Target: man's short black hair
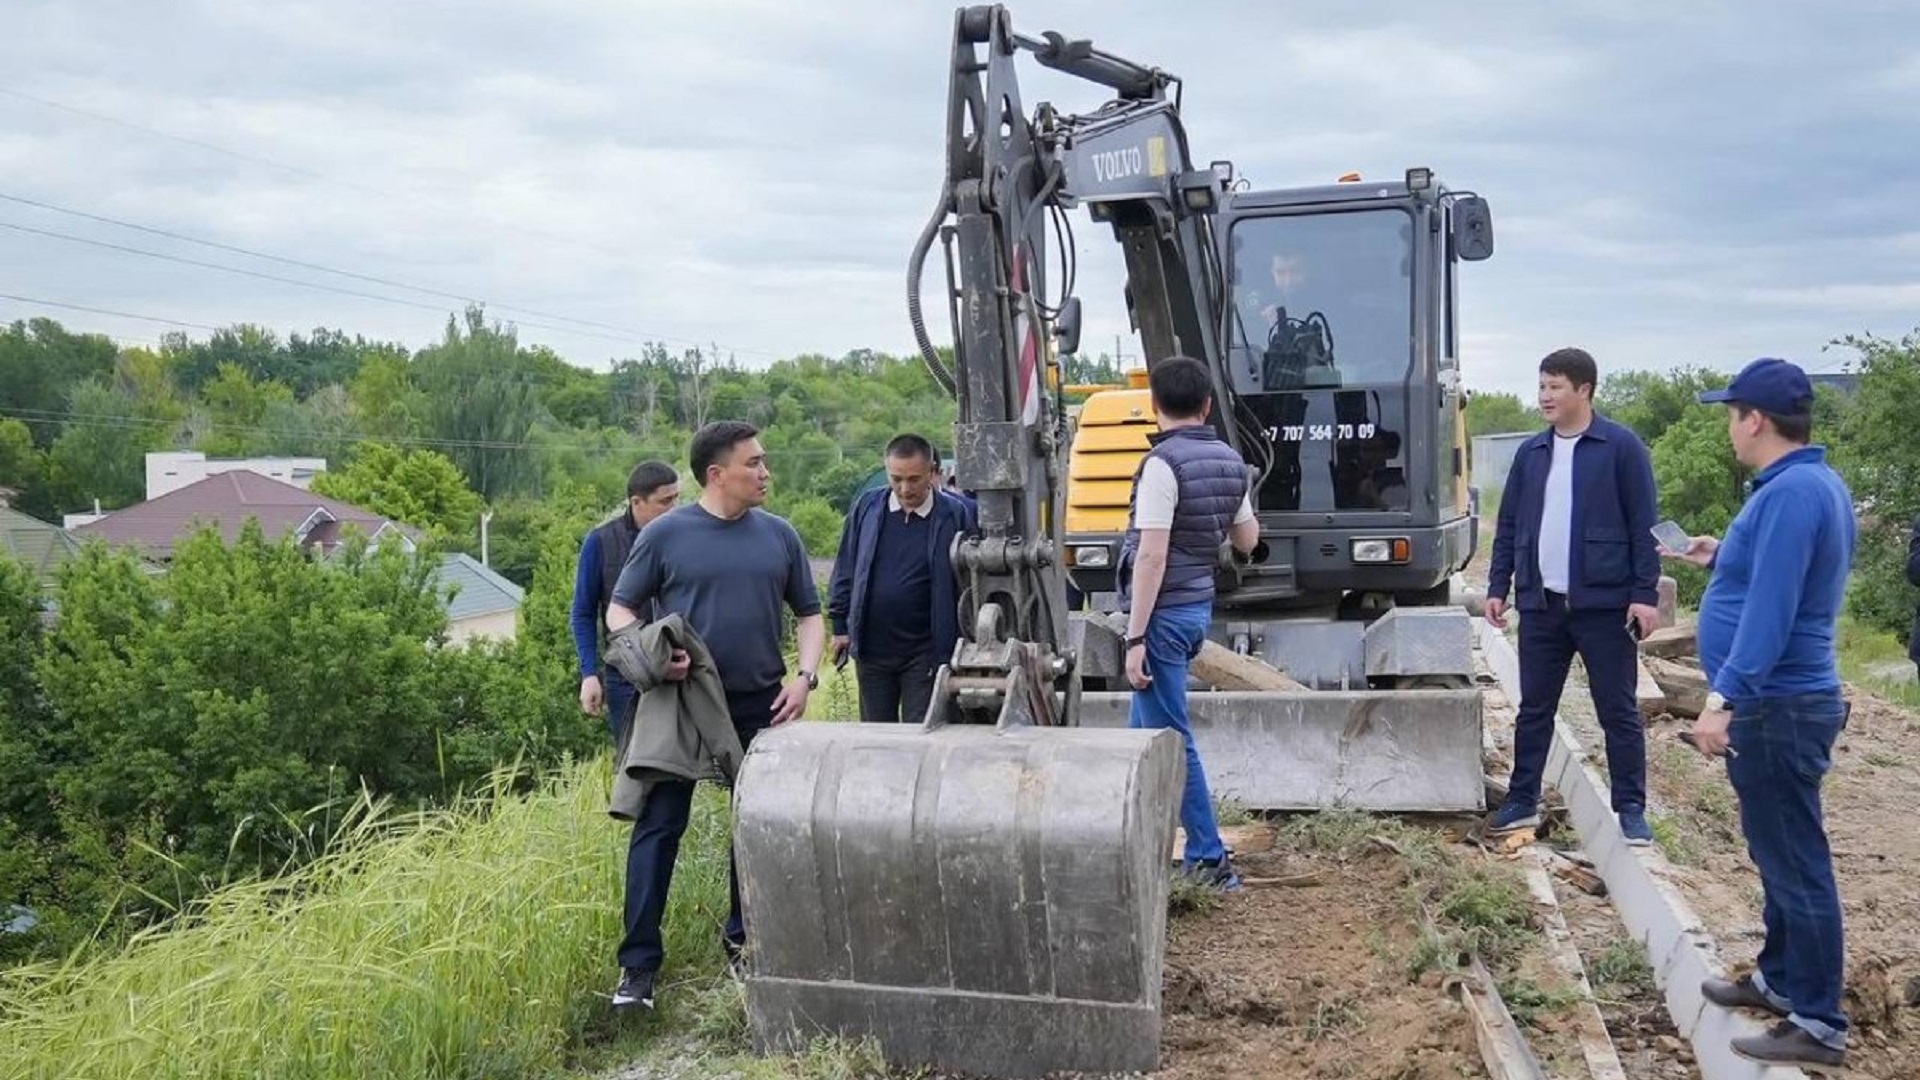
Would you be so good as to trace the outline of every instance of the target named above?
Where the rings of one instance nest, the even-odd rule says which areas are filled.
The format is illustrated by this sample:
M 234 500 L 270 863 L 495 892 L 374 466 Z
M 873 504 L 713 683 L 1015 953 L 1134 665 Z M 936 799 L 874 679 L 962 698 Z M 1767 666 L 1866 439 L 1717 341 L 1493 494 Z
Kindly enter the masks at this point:
M 627 486 L 628 497 L 648 498 L 661 488 L 678 482 L 678 476 L 672 466 L 661 460 L 648 460 L 640 463 L 630 474 Z
M 725 463 L 724 459 L 738 443 L 757 437 L 759 431 L 754 425 L 741 421 L 714 421 L 700 428 L 693 437 L 690 449 L 690 464 L 696 481 L 703 487 L 708 483 L 708 472 L 711 466 Z
M 1556 375 L 1566 378 L 1577 392 L 1582 387 L 1589 388 L 1589 398 L 1597 391 L 1598 370 L 1594 358 L 1584 350 L 1577 348 L 1562 348 L 1548 354 L 1540 363 L 1539 372 L 1545 375 Z
M 938 456 L 929 440 L 917 434 L 911 433 L 903 433 L 892 439 L 886 446 L 886 456 L 890 458 L 918 458 L 925 461 L 931 466 L 938 466 Z
M 1732 406 L 1740 417 L 1744 418 L 1756 412 L 1760 413 L 1772 426 L 1782 438 L 1797 445 L 1808 445 L 1811 440 L 1813 417 L 1809 414 L 1785 415 L 1773 413 L 1734 401 Z
M 1206 366 L 1196 359 L 1183 356 L 1171 356 L 1153 365 L 1149 375 L 1149 389 L 1156 410 L 1171 419 L 1192 419 L 1200 416 L 1212 395 L 1211 379 Z

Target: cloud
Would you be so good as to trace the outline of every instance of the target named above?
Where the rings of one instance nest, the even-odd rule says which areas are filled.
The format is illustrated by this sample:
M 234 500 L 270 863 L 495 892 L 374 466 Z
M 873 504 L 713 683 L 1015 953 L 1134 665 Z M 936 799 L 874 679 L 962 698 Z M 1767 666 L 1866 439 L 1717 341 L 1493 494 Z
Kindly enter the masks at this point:
M 942 179 L 951 6 L 848 0 L 832 12 L 766 0 L 489 2 L 333 0 L 60 3 L 19 0 L 0 48 L 0 87 L 127 122 L 121 125 L 0 93 L 0 191 L 308 261 L 633 329 L 635 341 L 530 328 L 522 334 L 585 364 L 636 352 L 647 335 L 733 347 L 747 363 L 805 351 L 912 348 L 903 294 L 906 259 Z M 1526 391 L 1539 355 L 1562 344 L 1584 344 L 1613 369 L 1698 361 L 1728 368 L 1759 352 L 1815 357 L 1832 336 L 1858 329 L 1898 335 L 1912 328 L 1920 255 L 1910 221 L 1910 147 L 1920 144 L 1920 65 L 1904 14 L 1867 3 L 1654 6 L 1498 3 L 1484 7 L 1216 4 L 1199 20 L 1149 0 L 1038 0 L 1011 8 L 1022 33 L 1054 28 L 1180 75 L 1195 158 L 1229 158 L 1258 186 L 1323 183 L 1351 169 L 1386 177 L 1421 163 L 1492 201 L 1498 252 L 1462 273 L 1464 360 L 1470 385 Z M 243 320 L 303 331 L 320 324 L 421 345 L 441 332 L 441 300 L 377 287 L 436 310 L 359 299 L 36 238 L 0 233 L 0 291 L 214 324 Z M 1109 231 L 1076 214 L 1075 235 L 1089 349 L 1136 353 L 1121 300 L 1122 260 Z M 341 280 L 2 203 L 0 220 L 340 285 Z M 1024 102 L 1090 110 L 1104 94 L 1022 60 Z M 149 338 L 165 327 L 62 312 L 68 324 Z M 926 289 L 936 338 L 946 340 L 934 259 Z M 34 313 L 0 300 L 0 320 Z

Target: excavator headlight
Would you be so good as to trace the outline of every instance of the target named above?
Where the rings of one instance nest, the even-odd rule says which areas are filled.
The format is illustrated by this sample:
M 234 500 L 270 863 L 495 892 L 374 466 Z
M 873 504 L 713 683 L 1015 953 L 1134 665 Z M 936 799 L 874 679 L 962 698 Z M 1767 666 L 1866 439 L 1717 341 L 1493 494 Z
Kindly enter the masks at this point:
M 1352 562 L 1368 564 L 1394 564 L 1410 562 L 1410 540 L 1402 537 L 1354 539 L 1350 549 Z
M 1094 569 L 1104 569 L 1111 566 L 1111 549 L 1105 545 L 1085 545 L 1069 547 L 1071 565 L 1079 568 Z
M 1410 192 L 1418 192 L 1426 190 L 1431 186 L 1433 176 L 1431 168 L 1425 167 L 1414 167 L 1407 170 L 1405 176 L 1406 186 Z

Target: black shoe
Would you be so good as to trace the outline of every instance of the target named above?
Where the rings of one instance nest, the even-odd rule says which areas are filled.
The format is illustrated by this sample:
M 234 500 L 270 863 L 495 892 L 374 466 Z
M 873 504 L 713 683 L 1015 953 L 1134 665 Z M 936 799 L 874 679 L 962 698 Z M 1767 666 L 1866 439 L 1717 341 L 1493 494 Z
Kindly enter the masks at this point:
M 1799 1026 L 1784 1020 L 1762 1035 L 1738 1037 L 1731 1040 L 1730 1046 L 1735 1053 L 1750 1060 L 1769 1064 L 1836 1067 L 1845 1065 L 1846 1051 L 1825 1045 Z
M 1752 1008 L 1766 1011 L 1782 1018 L 1788 1016 L 1788 1010 L 1779 1007 L 1754 984 L 1750 974 L 1733 981 L 1711 978 L 1704 980 L 1701 986 L 1702 995 L 1712 1004 L 1725 1008 Z
M 624 969 L 622 977 L 612 996 L 613 1008 L 622 1009 L 637 1006 L 652 1010 L 655 1004 L 655 972 L 632 968 Z

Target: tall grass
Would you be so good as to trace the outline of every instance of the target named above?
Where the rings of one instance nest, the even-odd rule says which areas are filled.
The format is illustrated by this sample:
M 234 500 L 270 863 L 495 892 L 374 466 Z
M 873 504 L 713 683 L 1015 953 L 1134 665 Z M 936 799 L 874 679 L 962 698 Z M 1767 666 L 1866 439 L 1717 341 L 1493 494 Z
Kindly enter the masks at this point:
M 92 959 L 0 971 L 0 1077 L 5 1080 L 206 1078 L 435 1078 L 532 1075 L 552 1072 L 604 1017 L 615 970 L 627 827 L 606 816 L 609 763 L 603 758 L 547 778 L 528 796 L 507 795 L 504 786 L 446 811 L 400 816 L 364 802 L 340 845 L 286 878 L 226 888 L 169 925 L 141 935 L 122 951 Z M 725 794 L 704 785 L 680 857 L 665 931 L 669 956 L 665 979 L 720 969 L 719 925 L 727 905 Z

